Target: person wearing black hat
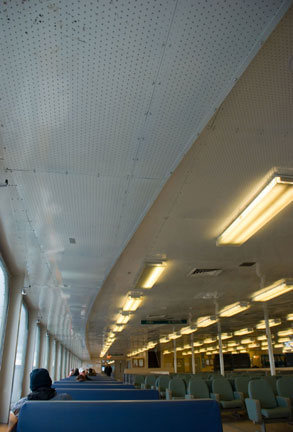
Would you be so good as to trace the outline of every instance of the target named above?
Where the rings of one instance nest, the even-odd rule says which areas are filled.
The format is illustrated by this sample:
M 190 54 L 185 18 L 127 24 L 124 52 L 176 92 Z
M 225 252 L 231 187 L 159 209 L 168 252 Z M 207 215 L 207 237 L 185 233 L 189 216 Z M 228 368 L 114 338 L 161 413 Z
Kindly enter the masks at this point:
M 13 431 L 16 424 L 18 420 L 18 416 L 21 408 L 26 401 L 40 400 L 72 400 L 71 396 L 65 393 L 57 394 L 56 390 L 51 387 L 52 381 L 49 374 L 47 370 L 41 368 L 39 369 L 34 369 L 30 374 L 30 384 L 31 392 L 27 396 L 22 398 L 14 404 L 12 405 L 9 419 L 9 423 L 8 427 L 7 432 Z

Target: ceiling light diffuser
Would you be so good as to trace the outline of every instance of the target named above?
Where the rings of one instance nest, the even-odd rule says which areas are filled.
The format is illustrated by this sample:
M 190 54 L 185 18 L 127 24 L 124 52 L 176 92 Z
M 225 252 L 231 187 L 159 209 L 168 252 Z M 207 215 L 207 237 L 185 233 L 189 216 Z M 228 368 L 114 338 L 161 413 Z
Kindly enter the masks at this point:
M 217 338 L 215 337 L 209 337 L 211 338 L 207 338 L 202 341 L 206 344 L 207 344 L 216 342 Z
M 287 315 L 287 320 L 292 321 L 293 321 L 293 313 Z
M 263 302 L 268 301 L 274 298 L 293 290 L 293 280 L 280 279 L 267 287 L 266 287 L 256 292 L 252 295 L 252 300 L 255 301 L 261 301 Z
M 283 322 L 279 319 L 269 319 L 269 327 L 272 327 L 280 325 Z M 261 320 L 260 323 L 259 323 L 256 325 L 256 329 L 262 329 L 262 330 L 266 328 L 265 321 L 263 320 Z
M 293 335 L 293 329 L 285 329 L 287 330 L 283 330 L 278 332 L 278 336 L 284 337 L 282 336 L 288 336 Z
M 247 339 L 242 339 L 241 342 L 241 344 L 248 344 L 253 343 L 255 342 L 254 338 L 245 338 Z
M 229 339 L 233 337 L 233 333 L 222 333 L 221 336 L 221 340 L 225 340 Z M 217 339 L 219 339 L 219 336 L 217 336 Z
M 235 337 L 236 336 L 239 336 L 251 333 L 253 333 L 254 329 L 250 328 L 245 328 L 238 330 L 234 332 Z
M 112 327 L 113 332 L 117 333 L 122 331 L 125 327 L 124 325 L 120 324 L 121 325 L 117 324 L 113 326 L 113 329 Z
M 147 263 L 137 284 L 136 287 L 141 288 L 147 289 L 151 289 L 155 284 L 165 269 L 166 267 L 166 263 L 164 262 L 161 262 L 157 263 Z
M 116 322 L 118 324 L 125 324 L 129 321 L 130 317 L 128 314 L 126 314 L 120 313 Z
M 250 307 L 250 306 L 248 302 L 237 302 L 227 306 L 220 310 L 219 315 L 222 317 L 230 317 L 246 310 Z
M 124 304 L 123 309 L 124 312 L 133 312 L 137 310 L 142 301 L 142 296 L 140 295 L 133 294 L 129 293 Z
M 160 339 L 159 342 L 161 343 L 165 343 L 170 342 L 170 341 L 169 337 L 164 337 Z
M 173 333 L 168 335 L 169 339 L 174 340 L 181 337 L 182 336 L 180 332 L 175 332 L 177 333 Z
M 197 322 L 197 326 L 200 327 L 206 327 L 211 325 L 218 321 L 217 320 L 216 316 L 204 316 L 206 317 L 202 317 L 198 318 Z
M 189 327 L 185 327 L 180 330 L 180 332 L 182 335 L 186 334 L 190 334 L 195 332 L 196 330 L 197 332 L 197 327 L 195 326 L 187 326 Z
M 247 241 L 252 236 L 273 218 L 289 204 L 292 202 L 293 196 L 293 177 L 275 176 L 270 182 L 250 203 L 244 210 L 227 228 L 217 239 L 217 245 L 240 245 Z

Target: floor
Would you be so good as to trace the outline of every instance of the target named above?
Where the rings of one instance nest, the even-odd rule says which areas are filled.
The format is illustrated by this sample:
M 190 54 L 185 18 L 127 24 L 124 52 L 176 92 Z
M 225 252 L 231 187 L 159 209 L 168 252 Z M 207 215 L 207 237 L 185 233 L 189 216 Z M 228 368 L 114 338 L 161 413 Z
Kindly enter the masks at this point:
M 251 421 L 247 420 L 229 420 L 223 422 L 223 432 L 260 432 L 260 425 L 254 425 Z M 293 423 L 289 424 L 285 423 L 274 423 L 266 425 L 266 432 L 293 432 Z

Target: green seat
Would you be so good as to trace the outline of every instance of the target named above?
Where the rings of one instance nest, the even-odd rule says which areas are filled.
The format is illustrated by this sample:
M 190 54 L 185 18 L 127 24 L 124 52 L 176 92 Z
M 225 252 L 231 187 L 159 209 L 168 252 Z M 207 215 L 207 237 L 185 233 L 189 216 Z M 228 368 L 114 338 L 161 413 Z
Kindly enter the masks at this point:
M 293 399 L 293 376 L 284 376 L 277 380 L 276 388 L 277 386 L 277 394 L 280 396 L 288 398 Z
M 210 398 L 210 395 L 208 387 L 205 381 L 199 378 L 195 379 L 195 378 L 191 380 L 190 380 L 188 385 L 186 399 L 195 399 L 199 398 L 201 399 Z
M 166 390 L 168 386 L 170 380 L 170 376 L 168 375 L 160 375 L 156 381 L 156 388 L 159 392 L 160 396 L 163 398 L 165 398 L 166 392 Z
M 270 376 L 265 376 L 261 378 L 263 379 L 268 382 L 268 383 L 272 389 L 274 394 L 276 395 L 277 393 L 277 388 L 276 386 L 277 380 L 276 376 L 272 376 L 268 375 Z
M 186 386 L 185 382 L 182 378 L 178 377 L 175 377 L 169 381 L 168 388 L 167 390 L 166 388 L 166 398 L 167 400 L 180 399 L 185 399 L 186 391 Z
M 248 389 L 249 398 L 245 399 L 249 419 L 255 423 L 261 425 L 263 431 L 265 431 L 265 423 L 271 422 L 277 419 L 281 421 L 288 421 L 291 415 L 291 404 L 289 399 L 279 396 L 275 397 L 271 386 L 267 380 L 262 378 L 258 380 L 253 380 L 249 382 Z
M 224 378 L 217 378 L 212 381 L 212 388 L 213 392 L 211 395 L 211 397 L 219 402 L 221 407 L 226 410 L 229 409 L 243 409 L 243 399 L 238 392 L 233 392 L 230 382 Z
M 246 398 L 248 397 L 248 386 L 250 379 L 249 377 L 244 377 L 240 376 L 242 377 L 236 377 L 234 382 L 235 388 L 236 391 L 243 394 L 243 397 Z
M 148 389 L 155 388 L 156 376 L 157 375 L 146 375 L 144 382 L 145 383 L 141 385 L 141 388 Z
M 145 376 L 143 375 L 135 375 L 134 380 L 134 386 L 137 388 L 141 388 L 141 384 L 143 384 L 145 379 Z

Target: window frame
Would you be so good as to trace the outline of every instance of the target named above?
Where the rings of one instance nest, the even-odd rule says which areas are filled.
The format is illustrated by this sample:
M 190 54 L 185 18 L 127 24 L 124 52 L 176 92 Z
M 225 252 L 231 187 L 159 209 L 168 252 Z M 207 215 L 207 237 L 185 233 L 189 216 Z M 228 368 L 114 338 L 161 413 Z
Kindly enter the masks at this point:
M 4 284 L 4 300 L 3 315 L 1 319 L 0 326 L 0 369 L 1 371 L 2 359 L 3 355 L 5 338 L 7 322 L 8 313 L 9 301 L 9 296 L 8 277 L 8 273 L 3 261 L 1 257 L 0 258 L 0 272 L 1 270 L 3 274 Z

